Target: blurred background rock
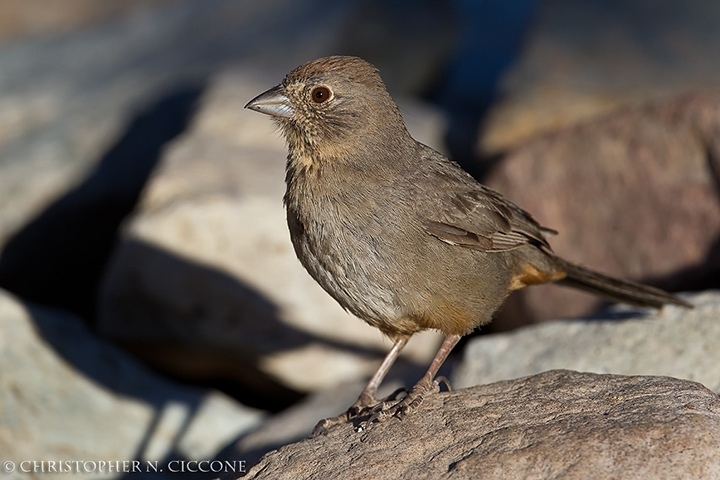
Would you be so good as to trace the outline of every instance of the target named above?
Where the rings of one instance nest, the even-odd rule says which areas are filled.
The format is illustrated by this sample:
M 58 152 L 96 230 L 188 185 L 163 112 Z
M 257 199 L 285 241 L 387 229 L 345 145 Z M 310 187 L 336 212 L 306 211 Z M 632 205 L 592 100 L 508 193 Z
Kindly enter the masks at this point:
M 0 4 L 0 284 L 10 304 L 23 306 L 37 325 L 36 311 L 90 329 L 76 347 L 89 353 L 68 357 L 56 340 L 23 335 L 29 354 L 4 356 L 21 362 L 39 348 L 55 350 L 81 373 L 95 364 L 92 378 L 117 395 L 127 391 L 126 380 L 97 359 L 102 341 L 123 347 L 112 355 L 136 357 L 125 368 L 150 369 L 205 393 L 167 393 L 156 409 L 173 403 L 167 398 L 203 398 L 219 389 L 256 410 L 234 433 L 238 439 L 267 411 L 278 412 L 309 394 L 363 381 L 390 345 L 380 334 L 341 310 L 303 271 L 290 246 L 281 203 L 285 147 L 269 121 L 241 108 L 251 97 L 278 83 L 286 72 L 309 59 L 335 53 L 359 55 L 377 65 L 416 138 L 450 155 L 476 176 L 532 212 L 540 222 L 561 232 L 554 242 L 557 252 L 599 270 L 678 291 L 720 288 L 720 22 L 720 4 L 714 1 L 586 0 L 507 1 L 313 0 L 134 0 L 125 2 L 9 0 Z M 594 298 L 544 286 L 516 294 L 486 332 L 508 330 L 551 319 L 589 314 L 602 305 Z M 429 333 L 413 340 L 391 380 L 411 384 L 423 370 L 437 345 L 437 335 Z M 4 409 L 0 433 L 14 438 L 20 428 Z M 157 417 L 136 415 L 137 427 L 151 437 Z M 190 456 L 192 450 L 168 447 L 154 457 Z M 18 383 L 13 392 L 37 388 Z

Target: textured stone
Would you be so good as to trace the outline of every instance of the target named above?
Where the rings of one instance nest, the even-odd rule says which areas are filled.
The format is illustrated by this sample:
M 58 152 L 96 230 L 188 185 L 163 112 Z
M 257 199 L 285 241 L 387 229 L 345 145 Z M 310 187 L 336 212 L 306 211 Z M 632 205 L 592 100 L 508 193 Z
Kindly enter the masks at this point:
M 569 369 L 599 373 L 665 375 L 699 382 L 716 392 L 720 392 L 720 354 L 717 348 L 717 340 L 720 336 L 720 292 L 715 291 L 684 297 L 696 306 L 691 310 L 670 306 L 657 313 L 652 310 L 642 313 L 625 308 L 602 312 L 591 319 L 559 321 L 523 328 L 513 332 L 485 336 L 474 339 L 467 345 L 463 360 L 451 379 L 454 387 L 463 387 L 534 374 L 551 369 Z
M 630 479 L 713 478 L 720 475 L 717 445 L 720 440 L 720 399 L 700 384 L 664 377 L 598 375 L 564 371 L 552 371 L 540 375 L 429 396 L 416 411 L 401 421 L 394 419 L 373 426 L 368 432 L 356 433 L 350 425 L 339 427 L 325 436 L 288 445 L 266 455 L 244 478 L 438 479 L 563 479 L 616 478 Z

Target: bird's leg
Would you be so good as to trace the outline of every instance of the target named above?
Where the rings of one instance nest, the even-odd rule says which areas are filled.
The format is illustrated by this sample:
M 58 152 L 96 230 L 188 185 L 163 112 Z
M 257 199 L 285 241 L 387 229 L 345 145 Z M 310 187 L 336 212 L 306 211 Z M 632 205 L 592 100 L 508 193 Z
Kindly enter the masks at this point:
M 462 336 L 459 335 L 447 335 L 425 374 L 404 398 L 389 408 L 377 409 L 375 413 L 369 418 L 366 425 L 369 425 L 373 420 L 382 421 L 392 416 L 396 416 L 402 418 L 420 405 L 425 395 L 430 392 L 439 390 L 439 384 L 435 378 L 440 368 Z
M 378 369 L 369 381 L 362 391 L 356 402 L 345 412 L 335 417 L 330 417 L 322 420 L 314 427 L 311 437 L 314 437 L 326 432 L 332 427 L 339 424 L 346 423 L 379 405 L 385 404 L 388 400 L 394 400 L 397 395 L 405 389 L 397 390 L 386 399 L 379 402 L 376 399 L 377 390 L 401 351 L 407 343 L 408 338 L 401 338 L 396 340 L 392 348 L 386 356 Z
M 379 403 L 383 403 L 385 401 L 379 402 L 376 398 L 377 390 L 407 342 L 407 337 L 396 341 L 378 369 L 363 390 L 358 399 L 347 411 L 349 418 L 353 418 L 361 414 L 368 409 L 374 407 Z M 392 394 L 388 398 L 395 398 L 399 392 L 397 391 Z

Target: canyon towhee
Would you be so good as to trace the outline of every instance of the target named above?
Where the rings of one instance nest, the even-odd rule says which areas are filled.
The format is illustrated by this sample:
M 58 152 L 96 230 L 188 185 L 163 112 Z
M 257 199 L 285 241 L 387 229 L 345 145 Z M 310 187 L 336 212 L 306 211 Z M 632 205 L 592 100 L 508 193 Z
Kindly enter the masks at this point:
M 291 238 L 298 258 L 315 280 L 345 308 L 395 341 L 392 348 L 353 406 L 346 413 L 320 422 L 313 433 L 320 433 L 333 425 L 353 419 L 382 420 L 392 415 L 403 416 L 421 402 L 424 395 L 438 388 L 435 377 L 441 365 L 462 336 L 489 322 L 510 292 L 530 285 L 554 282 L 632 304 L 658 308 L 667 303 L 690 306 L 687 302 L 658 289 L 608 277 L 554 256 L 547 239 L 556 232 L 541 226 L 527 212 L 476 181 L 455 163 L 410 136 L 398 108 L 387 91 L 375 67 L 357 57 L 335 56 L 314 60 L 291 71 L 280 84 L 250 101 L 245 107 L 272 116 L 281 129 L 289 148 L 286 171 L 287 188 L 284 199 Z M 377 388 L 412 334 L 428 328 L 444 332 L 445 339 L 425 375 L 405 397 L 376 400 Z

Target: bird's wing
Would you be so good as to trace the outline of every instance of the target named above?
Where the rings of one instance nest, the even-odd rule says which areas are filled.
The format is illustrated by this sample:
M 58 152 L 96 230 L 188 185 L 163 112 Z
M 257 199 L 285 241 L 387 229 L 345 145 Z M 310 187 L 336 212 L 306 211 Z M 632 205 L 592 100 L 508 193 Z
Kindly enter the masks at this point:
M 550 249 L 546 236 L 555 233 L 540 226 L 528 213 L 501 197 L 497 193 L 478 185 L 478 187 L 468 191 L 453 193 L 450 200 L 431 216 L 426 216 L 423 220 L 423 225 L 427 233 L 447 243 L 488 252 L 499 252 L 512 250 L 530 243 Z
M 420 201 L 423 227 L 427 233 L 447 243 L 486 252 L 500 252 L 512 250 L 528 244 L 533 244 L 551 250 L 546 238 L 557 233 L 553 230 L 540 226 L 531 215 L 496 192 L 478 183 L 458 167 L 448 170 L 445 162 L 445 167 L 440 171 L 432 172 L 433 182 L 438 188 L 432 200 L 423 206 Z

